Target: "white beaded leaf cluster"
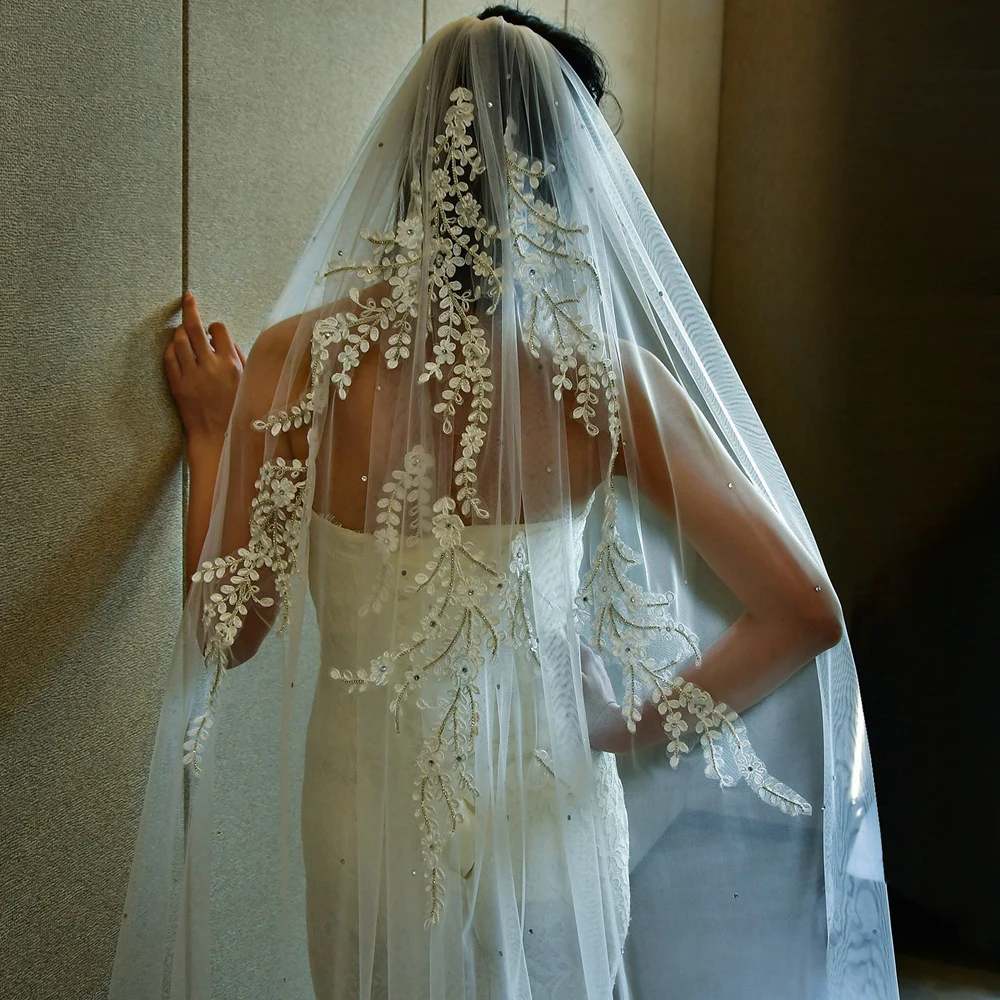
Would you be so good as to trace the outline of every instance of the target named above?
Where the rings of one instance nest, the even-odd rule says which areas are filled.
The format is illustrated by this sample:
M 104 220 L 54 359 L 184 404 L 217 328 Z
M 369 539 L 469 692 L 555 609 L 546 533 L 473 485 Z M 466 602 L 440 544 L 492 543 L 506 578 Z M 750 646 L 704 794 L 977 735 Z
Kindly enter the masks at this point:
M 404 702 L 423 688 L 431 678 L 444 682 L 444 691 L 433 702 L 417 697 L 416 708 L 435 713 L 432 729 L 416 762 L 416 815 L 419 820 L 429 904 L 425 927 L 439 922 L 444 899 L 444 877 L 440 859 L 463 817 L 460 794 L 463 790 L 477 797 L 471 766 L 478 729 L 479 682 L 487 651 L 494 658 L 502 645 L 526 648 L 537 663 L 538 644 L 529 607 L 531 587 L 524 530 L 517 532 L 511 541 L 509 569 L 503 572 L 462 539 L 464 527 L 453 499 L 444 497 L 433 505 L 432 531 L 437 543 L 427 564 L 404 590 L 412 595 L 422 591 L 435 599 L 409 641 L 373 660 L 367 670 L 354 672 L 331 669 L 330 677 L 346 682 L 350 691 L 361 693 L 370 685 L 384 686 L 402 670 L 390 706 L 398 733 L 401 729 L 401 714 Z
M 383 486 L 384 496 L 377 501 L 379 512 L 375 518 L 380 527 L 373 533 L 381 561 L 381 570 L 374 594 L 358 611 L 361 616 L 380 611 L 390 595 L 391 555 L 399 549 L 401 536 L 405 538 L 405 544 L 411 546 L 432 531 L 431 493 L 433 485 L 428 473 L 433 466 L 433 456 L 419 442 L 404 455 L 403 469 L 394 470 Z
M 348 690 L 363 691 L 368 683 L 382 685 L 401 672 L 390 707 L 399 733 L 403 703 L 421 691 L 432 677 L 444 691 L 431 702 L 417 696 L 416 708 L 434 713 L 434 721 L 416 762 L 416 815 L 419 820 L 429 903 L 426 926 L 439 922 L 444 898 L 444 876 L 440 858 L 462 818 L 460 790 L 477 795 L 471 766 L 478 727 L 478 682 L 485 659 L 484 650 L 495 656 L 505 636 L 502 621 L 508 577 L 463 539 L 463 524 L 452 498 L 444 496 L 433 505 L 432 531 L 437 543 L 423 571 L 405 588 L 408 593 L 424 592 L 434 599 L 409 641 L 373 660 L 367 674 L 360 677 L 334 669 L 329 676 L 354 682 Z
M 668 740 L 666 748 L 671 767 L 676 768 L 681 755 L 692 748 L 685 738 L 689 728 L 682 709 L 695 720 L 693 736 L 702 745 L 707 775 L 719 781 L 722 787 L 733 787 L 742 779 L 767 803 L 791 815 L 811 814 L 811 806 L 802 796 L 770 775 L 747 738 L 745 725 L 736 712 L 722 702 L 716 704 L 708 693 L 678 674 L 688 656 L 697 667 L 703 659 L 696 634 L 668 613 L 675 595 L 649 593 L 627 577 L 628 570 L 639 563 L 641 557 L 624 542 L 617 531 L 617 501 L 609 482 L 606 497 L 601 542 L 576 596 L 578 622 L 598 651 L 608 650 L 621 663 L 624 686 L 622 713 L 629 731 L 635 733 L 646 694 L 657 707 Z M 651 641 L 675 640 L 680 647 L 669 659 L 649 655 Z
M 603 388 L 609 407 L 609 429 L 612 439 L 617 438 L 619 427 L 618 404 L 614 373 L 603 335 L 581 316 L 582 301 L 590 289 L 586 283 L 577 285 L 576 274 L 586 271 L 598 286 L 598 275 L 591 262 L 573 248 L 574 237 L 588 233 L 587 227 L 564 220 L 556 207 L 536 196 L 540 184 L 556 167 L 529 160 L 514 149 L 509 132 L 505 137 L 508 208 L 514 253 L 514 276 L 526 299 L 521 325 L 522 339 L 532 356 L 539 358 L 541 339 L 554 345 L 553 361 L 557 370 L 552 379 L 554 399 L 561 400 L 564 391 L 575 391 L 574 419 L 581 420 L 592 437 L 601 431 L 595 422 L 597 390 Z M 568 279 L 571 286 L 566 292 L 553 292 Z M 569 377 L 572 368 L 576 383 Z
M 224 674 L 229 652 L 252 604 L 262 607 L 272 607 L 275 599 L 260 595 L 259 582 L 263 566 L 272 573 L 282 615 L 278 635 L 287 627 L 289 582 L 296 569 L 302 510 L 301 496 L 305 485 L 306 465 L 297 458 L 289 462 L 279 457 L 263 464 L 255 484 L 257 494 L 251 504 L 248 544 L 235 553 L 204 562 L 191 578 L 193 582 L 226 581 L 211 592 L 203 607 L 202 624 L 208 637 L 203 652 L 213 673 L 204 712 L 191 719 L 184 745 L 183 764 L 191 764 L 194 773 L 200 773 L 200 759 L 218 707 L 218 689 Z
M 502 267 L 495 262 L 499 231 L 488 219 L 468 183 L 484 172 L 483 160 L 468 131 L 474 122 L 473 92 L 459 86 L 451 94 L 443 131 L 430 149 L 433 165 L 428 183 L 428 218 L 422 218 L 420 178 L 411 181 L 413 211 L 389 232 L 359 233 L 377 251 L 368 259 L 337 264 L 323 275 L 352 271 L 365 279 L 388 281 L 392 294 L 377 299 L 354 286 L 347 293 L 356 307 L 317 320 L 312 330 L 310 387 L 295 405 L 254 422 L 254 428 L 277 434 L 312 422 L 316 385 L 327 376 L 344 399 L 361 356 L 389 329 L 385 360 L 391 369 L 410 356 L 414 325 L 418 317 L 419 281 L 425 267 L 427 299 L 435 303 L 426 320 L 432 359 L 426 361 L 418 381 L 445 383 L 435 407 L 446 433 L 453 433 L 456 413 L 468 394 L 472 401 L 461 439 L 462 451 L 454 476 L 462 513 L 485 519 L 489 514 L 476 490 L 476 461 L 485 440 L 493 388 L 488 348 L 473 305 L 485 295 L 490 301 L 485 313 L 494 313 L 503 290 Z M 595 418 L 598 391 L 603 390 L 608 403 L 610 436 L 617 440 L 620 423 L 614 372 L 602 334 L 581 316 L 583 299 L 598 283 L 594 265 L 573 247 L 574 237 L 587 233 L 587 227 L 563 219 L 556 207 L 537 196 L 539 185 L 556 168 L 518 153 L 509 131 L 504 138 L 513 281 L 525 299 L 521 338 L 536 358 L 543 338 L 554 346 L 553 397 L 559 401 L 566 390 L 575 392 L 574 418 L 582 421 L 591 436 L 600 433 Z M 454 275 L 465 266 L 483 283 L 466 289 Z M 592 276 L 594 287 L 576 282 L 578 272 Z M 336 347 L 339 370 L 331 373 L 331 353 Z

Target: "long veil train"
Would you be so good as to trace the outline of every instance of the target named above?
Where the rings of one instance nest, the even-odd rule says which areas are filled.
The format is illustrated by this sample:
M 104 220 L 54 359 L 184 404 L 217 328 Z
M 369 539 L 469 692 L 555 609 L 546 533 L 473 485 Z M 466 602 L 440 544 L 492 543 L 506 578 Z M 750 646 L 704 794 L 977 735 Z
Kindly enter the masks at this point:
M 111 983 L 110 1000 L 222 996 L 451 998 L 718 997 L 826 1000 L 896 997 L 875 799 L 853 655 L 816 543 L 784 470 L 707 313 L 599 109 L 563 56 L 531 30 L 494 17 L 447 24 L 419 50 L 379 109 L 343 182 L 327 203 L 250 359 L 228 430 L 207 538 L 174 647 Z M 617 754 L 591 746 L 602 662 L 617 706 L 601 717 L 619 740 L 656 728 L 660 744 Z

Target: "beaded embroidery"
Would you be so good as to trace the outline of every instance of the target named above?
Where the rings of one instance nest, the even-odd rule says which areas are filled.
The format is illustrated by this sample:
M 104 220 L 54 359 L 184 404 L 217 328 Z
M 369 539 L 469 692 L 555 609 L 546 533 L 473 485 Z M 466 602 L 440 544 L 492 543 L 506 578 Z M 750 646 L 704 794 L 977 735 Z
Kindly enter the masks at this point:
M 301 497 L 305 484 L 306 465 L 297 459 L 287 462 L 279 456 L 275 461 L 263 463 L 255 486 L 258 492 L 251 505 L 248 546 L 239 548 L 236 553 L 204 562 L 191 578 L 193 582 L 229 579 L 211 594 L 204 606 L 202 624 L 209 635 L 203 651 L 207 662 L 214 670 L 204 713 L 192 718 L 184 745 L 184 764 L 190 763 L 195 773 L 200 773 L 200 760 L 217 708 L 217 693 L 226 665 L 228 654 L 244 621 L 251 603 L 264 607 L 273 607 L 274 599 L 259 595 L 260 568 L 265 566 L 273 572 L 282 618 L 277 634 L 283 633 L 288 621 L 288 584 L 297 567 L 297 555 L 302 513 Z
M 378 612 L 390 596 L 390 554 L 432 532 L 437 544 L 424 569 L 406 590 L 438 596 L 409 641 L 371 661 L 367 670 L 330 672 L 352 692 L 395 682 L 391 706 L 398 732 L 403 702 L 420 691 L 429 676 L 446 683 L 433 704 L 416 696 L 415 705 L 436 719 L 415 763 L 419 822 L 429 900 L 425 928 L 438 923 L 443 905 L 442 854 L 462 818 L 460 791 L 477 795 L 470 764 L 478 731 L 478 682 L 487 649 L 494 657 L 501 643 L 527 649 L 538 664 L 538 645 L 527 600 L 531 586 L 523 531 L 513 535 L 508 571 L 502 571 L 464 540 L 462 514 L 485 519 L 490 515 L 476 489 L 478 457 L 485 441 L 493 388 L 488 347 L 472 305 L 486 294 L 488 316 L 496 310 L 503 285 L 502 269 L 495 261 L 500 233 L 487 219 L 469 184 L 486 169 L 468 131 L 474 119 L 473 94 L 464 87 L 452 91 L 443 129 L 430 150 L 435 165 L 428 180 L 428 218 L 416 209 L 387 233 L 359 231 L 374 249 L 369 259 L 338 264 L 323 276 L 345 271 L 389 282 L 391 293 L 378 299 L 352 286 L 349 307 L 313 324 L 310 387 L 299 401 L 252 424 L 255 429 L 275 435 L 314 421 L 315 391 L 326 377 L 344 400 L 361 357 L 388 330 L 384 358 L 390 369 L 411 355 L 421 273 L 426 269 L 428 300 L 436 303 L 425 332 L 432 350 L 418 381 L 444 383 L 433 410 L 450 436 L 458 407 L 471 398 L 454 479 L 457 500 L 445 495 L 430 506 L 432 456 L 416 444 L 382 487 L 375 536 L 383 567 L 374 595 L 360 613 Z M 521 340 L 536 359 L 543 337 L 554 345 L 553 398 L 575 392 L 573 415 L 595 437 L 598 392 L 604 391 L 611 442 L 601 543 L 577 596 L 578 625 L 589 626 L 596 649 L 609 649 L 623 664 L 626 689 L 622 715 L 633 732 L 647 688 L 663 719 L 672 767 L 688 749 L 681 708 L 694 715 L 709 774 L 727 788 L 745 779 L 764 801 L 792 814 L 812 811 L 802 797 L 770 776 L 752 749 L 737 714 L 676 673 L 686 652 L 701 660 L 697 636 L 667 613 L 674 595 L 647 593 L 625 575 L 640 559 L 618 535 L 612 472 L 620 441 L 620 413 L 614 370 L 603 335 L 584 319 L 584 298 L 600 293 L 597 271 L 572 244 L 587 228 L 568 221 L 536 192 L 555 167 L 517 153 L 509 127 L 504 137 L 512 279 L 521 301 Z M 194 579 L 232 578 L 210 600 L 205 620 L 215 628 L 205 656 L 217 666 L 205 714 L 193 719 L 184 759 L 195 764 L 212 721 L 224 655 L 242 624 L 249 599 L 268 607 L 271 599 L 256 597 L 257 566 L 272 567 L 281 604 L 286 605 L 302 514 L 303 463 L 278 461 L 262 465 L 248 550 L 204 565 Z M 683 649 L 662 663 L 647 653 L 652 639 L 677 639 Z M 458 268 L 468 268 L 483 284 L 466 290 L 453 278 Z M 411 181 L 412 205 L 422 204 L 419 179 Z M 556 781 L 544 750 L 535 756 Z
M 722 787 L 733 787 L 742 779 L 767 803 L 790 815 L 811 814 L 811 806 L 802 796 L 769 774 L 747 738 L 745 725 L 736 712 L 723 702 L 715 703 L 710 694 L 677 674 L 689 654 L 697 667 L 703 659 L 696 635 L 667 612 L 675 595 L 649 593 L 627 577 L 628 569 L 641 559 L 623 540 L 617 531 L 617 500 L 608 477 L 601 542 L 577 595 L 578 623 L 598 651 L 606 649 L 621 663 L 624 686 L 622 713 L 629 731 L 635 733 L 644 696 L 647 691 L 662 718 L 670 764 L 675 769 L 682 754 L 692 749 L 683 737 L 689 728 L 680 710 L 685 708 L 696 720 L 694 733 L 703 749 L 706 775 L 717 779 Z M 674 640 L 681 646 L 667 659 L 647 655 L 651 640 Z

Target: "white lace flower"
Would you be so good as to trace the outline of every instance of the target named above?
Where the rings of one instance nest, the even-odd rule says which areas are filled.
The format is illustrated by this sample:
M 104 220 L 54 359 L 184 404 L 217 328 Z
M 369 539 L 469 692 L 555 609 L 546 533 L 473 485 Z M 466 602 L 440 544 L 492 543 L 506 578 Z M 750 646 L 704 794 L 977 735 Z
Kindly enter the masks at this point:
M 404 468 L 407 474 L 413 476 L 418 475 L 422 475 L 433 465 L 433 457 L 422 445 L 417 444 L 407 452 L 404 458 Z
M 343 313 L 337 313 L 321 319 L 313 326 L 313 335 L 319 341 L 327 343 L 339 343 L 349 332 L 347 320 Z
M 464 131 L 473 121 L 473 105 L 467 100 L 460 100 L 447 109 L 444 117 L 448 129 L 452 130 L 459 141 L 465 139 L 471 142 L 471 138 L 464 135 Z M 471 92 L 468 97 L 471 99 Z
M 465 606 L 472 608 L 478 607 L 489 590 L 488 583 L 481 575 L 468 577 L 458 582 L 455 588 L 456 601 Z
M 473 195 L 467 193 L 462 195 L 455 206 L 455 210 L 458 221 L 461 225 L 467 228 L 475 228 L 479 220 L 480 214 L 480 205 Z
M 290 480 L 282 479 L 275 482 L 272 486 L 272 491 L 271 495 L 276 507 L 289 508 L 297 501 L 298 490 L 298 486 Z
M 439 202 L 446 198 L 451 190 L 451 179 L 447 171 L 441 167 L 437 167 L 431 172 L 429 180 L 429 191 L 432 202 Z
M 401 221 L 397 227 L 395 237 L 397 243 L 401 246 L 408 249 L 418 249 L 423 241 L 423 229 L 421 217 L 416 213 Z

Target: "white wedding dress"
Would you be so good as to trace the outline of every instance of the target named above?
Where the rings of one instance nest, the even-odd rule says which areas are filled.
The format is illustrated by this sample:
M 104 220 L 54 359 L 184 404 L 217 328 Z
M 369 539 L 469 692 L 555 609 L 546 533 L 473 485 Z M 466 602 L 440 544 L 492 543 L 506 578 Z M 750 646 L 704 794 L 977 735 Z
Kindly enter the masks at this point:
M 358 617 L 376 560 L 373 535 L 348 529 L 316 511 L 310 519 L 309 579 L 319 625 L 322 659 L 306 739 L 301 813 L 310 966 L 317 1000 L 353 1000 L 404 995 L 415 1000 L 546 998 L 580 998 L 588 995 L 580 970 L 579 945 L 565 933 L 581 919 L 562 912 L 573 905 L 567 879 L 561 826 L 573 818 L 555 814 L 554 776 L 547 759 L 544 718 L 522 719 L 519 732 L 535 734 L 531 745 L 508 746 L 507 753 L 530 757 L 525 787 L 507 790 L 507 827 L 494 825 L 500 835 L 487 842 L 502 853 L 508 867 L 472 857 L 472 824 L 490 822 L 468 792 L 462 797 L 464 814 L 443 864 L 449 894 L 440 926 L 424 930 L 427 896 L 415 802 L 413 766 L 424 736 L 422 713 L 410 704 L 402 712 L 399 732 L 392 731 L 391 684 L 354 693 L 328 675 L 331 668 L 368 667 L 343 662 L 344 650 L 355 651 Z M 613 962 L 619 961 L 629 918 L 628 831 L 624 799 L 614 754 L 594 753 L 594 809 L 605 894 L 604 913 L 587 915 L 605 926 Z M 540 680 L 527 650 L 502 644 L 487 681 L 509 674 L 521 686 L 521 713 L 543 702 L 531 695 Z M 511 925 L 510 906 L 497 905 L 499 871 L 512 871 L 523 920 Z M 404 552 L 402 575 L 421 571 L 433 545 L 433 537 Z M 407 620 L 407 599 L 403 594 L 395 612 L 399 637 L 408 638 L 417 622 Z M 379 899 L 358 898 L 358 867 L 365 866 L 368 884 L 382 884 Z M 582 534 L 592 499 L 575 517 L 576 567 L 583 558 Z M 493 526 L 466 528 L 466 538 L 476 544 L 477 532 L 495 530 Z M 557 521 L 528 525 L 531 532 L 552 531 Z M 511 550 L 524 543 L 524 525 L 515 535 Z M 427 933 L 438 937 L 440 950 L 428 949 Z M 519 963 L 511 963 L 509 955 L 523 945 Z M 425 688 L 425 697 L 432 702 L 434 690 Z M 506 829 L 519 832 L 507 842 Z

